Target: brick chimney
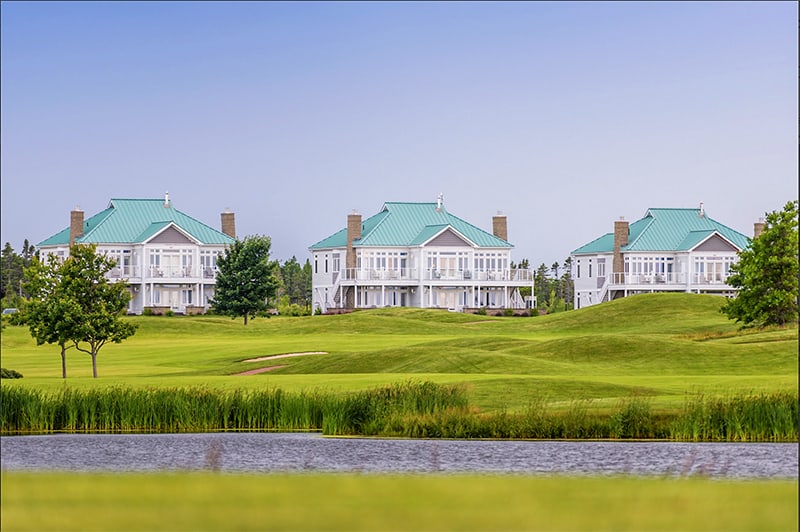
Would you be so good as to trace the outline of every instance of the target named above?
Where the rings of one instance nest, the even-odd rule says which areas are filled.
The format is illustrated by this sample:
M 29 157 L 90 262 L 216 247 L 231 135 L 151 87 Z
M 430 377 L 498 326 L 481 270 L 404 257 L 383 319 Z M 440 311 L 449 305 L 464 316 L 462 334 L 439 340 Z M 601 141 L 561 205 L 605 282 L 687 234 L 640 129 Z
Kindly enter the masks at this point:
M 227 208 L 221 215 L 221 231 L 232 238 L 236 239 L 235 222 L 235 214 Z
M 84 211 L 80 210 L 80 206 L 76 206 L 76 209 L 71 211 L 70 216 L 70 225 L 69 242 L 70 248 L 74 244 L 75 240 L 83 235 L 84 229 Z
M 507 226 L 507 216 L 498 211 L 497 215 L 493 216 L 492 221 L 493 235 L 505 241 L 509 240 L 508 239 Z
M 361 238 L 362 230 L 362 216 L 354 210 L 347 218 L 347 242 L 345 262 L 345 267 L 349 270 L 354 270 L 357 266 L 357 260 L 356 253 L 353 246 L 353 241 Z M 352 288 L 347 291 L 345 299 L 345 304 L 346 308 L 355 308 L 355 293 Z
M 766 227 L 766 223 L 763 218 L 760 218 L 759 221 L 754 223 L 754 228 L 753 235 L 754 233 L 753 239 L 758 238 L 763 232 Z
M 615 281 L 619 282 L 623 281 L 624 267 L 624 260 L 622 256 L 621 247 L 628 244 L 629 234 L 629 222 L 625 221 L 623 217 L 619 220 L 614 222 L 613 264 L 612 269 L 613 273 L 620 274 Z

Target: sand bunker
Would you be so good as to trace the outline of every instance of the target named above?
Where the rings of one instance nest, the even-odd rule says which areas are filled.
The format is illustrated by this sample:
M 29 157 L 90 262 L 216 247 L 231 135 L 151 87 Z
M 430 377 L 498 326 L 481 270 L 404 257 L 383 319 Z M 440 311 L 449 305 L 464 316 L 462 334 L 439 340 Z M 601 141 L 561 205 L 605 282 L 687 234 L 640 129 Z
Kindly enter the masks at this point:
M 285 365 L 279 365 L 277 366 L 273 366 L 255 369 L 235 374 L 237 376 L 241 376 L 258 374 L 267 372 L 285 367 Z
M 302 356 L 311 355 L 328 354 L 327 352 L 321 351 L 315 351 L 311 352 L 290 353 L 274 355 L 255 358 L 247 359 L 242 362 L 257 362 L 275 359 L 290 357 Z

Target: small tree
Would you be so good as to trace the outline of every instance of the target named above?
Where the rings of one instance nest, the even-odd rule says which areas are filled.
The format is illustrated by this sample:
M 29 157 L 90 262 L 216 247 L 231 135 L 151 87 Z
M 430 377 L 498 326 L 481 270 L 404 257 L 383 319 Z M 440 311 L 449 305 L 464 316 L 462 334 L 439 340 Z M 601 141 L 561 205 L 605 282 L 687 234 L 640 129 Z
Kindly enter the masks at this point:
M 48 262 L 44 263 L 34 259 L 29 267 L 25 271 L 25 288 L 31 297 L 20 309 L 20 321 L 28 325 L 31 335 L 38 345 L 55 343 L 61 348 L 62 378 L 67 378 L 66 363 L 66 357 L 67 345 L 72 339 L 70 328 L 74 326 L 71 319 L 79 313 L 73 306 L 74 302 L 66 298 L 64 294 L 59 293 L 59 271 L 60 264 L 52 255 Z
M 225 254 L 218 259 L 217 264 L 219 270 L 216 281 L 215 295 L 211 303 L 214 312 L 234 318 L 244 317 L 244 325 L 259 312 L 267 309 L 267 301 L 275 295 L 278 285 L 275 270 L 279 267 L 277 263 L 268 261 L 271 242 L 269 237 L 256 235 L 237 240 L 225 250 Z
M 104 276 L 115 264 L 115 260 L 96 254 L 96 245 L 76 245 L 71 248 L 69 257 L 60 263 L 53 257 L 46 265 L 35 261 L 26 271 L 27 286 L 34 295 L 24 308 L 22 321 L 29 326 L 32 335 L 39 343 L 58 343 L 62 349 L 62 375 L 66 377 L 65 354 L 68 344 L 92 357 L 93 378 L 97 378 L 97 354 L 108 341 L 118 343 L 135 333 L 135 325 L 121 319 L 131 297 L 123 283 L 112 283 Z
M 739 289 L 737 296 L 727 301 L 721 310 L 729 318 L 743 323 L 743 327 L 753 326 L 782 325 L 798 319 L 798 200 L 787 202 L 782 211 L 774 211 L 766 215 L 766 225 L 761 235 L 753 239 L 749 248 L 740 252 L 738 262 L 730 268 L 733 274 L 726 280 L 729 285 Z

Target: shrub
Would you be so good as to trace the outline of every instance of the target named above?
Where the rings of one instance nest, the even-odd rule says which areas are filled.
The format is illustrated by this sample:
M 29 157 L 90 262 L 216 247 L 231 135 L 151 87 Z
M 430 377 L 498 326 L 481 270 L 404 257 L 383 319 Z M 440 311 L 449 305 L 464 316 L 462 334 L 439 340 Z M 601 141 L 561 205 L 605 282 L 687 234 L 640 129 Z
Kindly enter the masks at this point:
M 0 378 L 13 379 L 18 379 L 23 377 L 23 375 L 16 371 L 12 369 L 0 368 Z

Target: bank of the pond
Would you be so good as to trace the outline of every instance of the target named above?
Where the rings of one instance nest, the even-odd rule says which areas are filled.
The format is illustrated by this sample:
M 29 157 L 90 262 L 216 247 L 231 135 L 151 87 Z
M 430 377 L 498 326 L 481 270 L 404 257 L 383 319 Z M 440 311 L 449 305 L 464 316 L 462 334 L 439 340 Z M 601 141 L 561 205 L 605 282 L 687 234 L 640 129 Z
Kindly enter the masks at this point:
M 782 392 L 714 397 L 690 396 L 678 412 L 654 412 L 646 398 L 633 397 L 621 402 L 611 414 L 600 414 L 590 410 L 586 402 L 575 402 L 566 413 L 549 410 L 544 401 L 533 401 L 524 412 L 482 414 L 469 405 L 464 388 L 425 382 L 409 382 L 348 394 L 339 394 L 323 391 L 288 393 L 278 389 L 228 392 L 201 388 L 119 388 L 88 390 L 66 388 L 55 393 L 10 386 L 0 386 L 0 434 L 66 432 L 119 432 L 166 433 L 224 431 L 320 431 L 326 435 L 345 435 L 423 438 L 572 439 L 663 439 L 675 441 L 744 442 L 798 442 L 798 398 L 796 393 Z

